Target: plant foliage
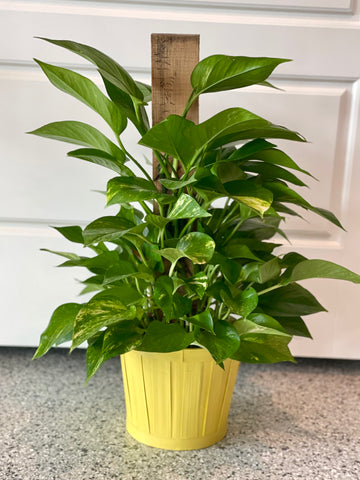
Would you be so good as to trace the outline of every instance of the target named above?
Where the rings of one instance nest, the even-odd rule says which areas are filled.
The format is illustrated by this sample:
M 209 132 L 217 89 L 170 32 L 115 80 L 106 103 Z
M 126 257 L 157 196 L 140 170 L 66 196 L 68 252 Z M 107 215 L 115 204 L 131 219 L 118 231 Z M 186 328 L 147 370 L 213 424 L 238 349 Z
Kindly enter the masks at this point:
M 44 39 L 53 44 L 65 48 L 95 64 L 103 80 L 106 94 L 88 79 L 73 71 L 36 61 L 55 87 L 79 100 L 97 112 L 112 129 L 115 138 L 111 139 L 90 125 L 75 121 L 59 121 L 44 126 L 30 133 L 82 146 L 69 152 L 68 156 L 91 162 L 112 170 L 115 176 L 107 184 L 107 205 L 118 205 L 118 214 L 95 219 L 83 229 L 78 226 L 57 227 L 58 232 L 71 242 L 84 245 L 91 255 L 82 257 L 72 253 L 54 252 L 67 260 L 59 266 L 85 267 L 91 274 L 84 282 L 84 292 L 95 292 L 94 296 L 84 304 L 69 303 L 57 308 L 41 338 L 35 357 L 43 356 L 51 347 L 72 339 L 72 350 L 87 341 L 87 380 L 91 377 L 106 360 L 134 349 L 158 352 L 177 351 L 193 345 L 206 348 L 218 364 L 229 358 L 247 362 L 266 362 L 293 361 L 288 345 L 293 335 L 311 337 L 302 317 L 326 309 L 298 282 L 309 278 L 335 278 L 360 283 L 360 276 L 339 265 L 323 260 L 309 260 L 295 252 L 277 256 L 273 251 L 280 245 L 269 241 L 276 233 L 285 236 L 280 227 L 284 214 L 299 215 L 289 205 L 311 211 L 342 228 L 337 218 L 329 211 L 313 206 L 291 187 L 306 185 L 297 175 L 310 175 L 268 139 L 282 139 L 301 142 L 306 141 L 299 133 L 275 124 L 242 108 L 229 108 L 197 125 L 185 118 L 194 101 L 202 94 L 240 88 L 255 84 L 270 85 L 266 80 L 278 65 L 289 60 L 273 58 L 256 58 L 215 55 L 201 60 L 191 75 L 192 93 L 182 115 L 171 115 L 150 129 L 145 107 L 151 97 L 151 88 L 134 80 L 117 62 L 94 48 L 74 42 Z M 120 138 L 130 120 L 139 132 L 139 143 L 152 149 L 160 162 L 160 190 L 138 160 L 131 155 Z M 213 202 L 221 198 L 224 205 L 220 208 Z M 134 166 L 140 168 L 142 176 L 134 174 Z

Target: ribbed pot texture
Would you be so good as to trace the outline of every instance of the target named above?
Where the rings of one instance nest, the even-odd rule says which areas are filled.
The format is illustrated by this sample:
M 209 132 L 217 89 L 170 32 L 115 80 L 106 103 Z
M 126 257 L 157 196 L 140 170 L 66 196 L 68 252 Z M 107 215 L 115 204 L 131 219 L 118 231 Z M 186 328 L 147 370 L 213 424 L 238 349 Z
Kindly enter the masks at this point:
M 227 428 L 227 419 L 238 369 L 239 362 L 232 360 L 224 361 L 225 371 L 216 364 L 207 350 L 200 348 L 190 348 L 178 352 L 162 353 L 131 351 L 121 356 L 127 417 L 126 422 L 127 430 L 131 436 L 142 443 L 158 448 L 174 450 L 187 450 L 205 448 L 219 441 L 225 436 Z

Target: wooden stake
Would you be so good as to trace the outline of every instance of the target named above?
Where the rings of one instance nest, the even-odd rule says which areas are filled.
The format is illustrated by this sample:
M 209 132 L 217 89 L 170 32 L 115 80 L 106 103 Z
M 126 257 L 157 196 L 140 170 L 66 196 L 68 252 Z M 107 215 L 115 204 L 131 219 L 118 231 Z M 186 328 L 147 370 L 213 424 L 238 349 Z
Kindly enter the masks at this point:
M 151 34 L 152 70 L 152 120 L 154 125 L 163 120 L 170 114 L 182 114 L 188 99 L 192 91 L 190 80 L 191 73 L 195 66 L 199 61 L 199 35 L 161 34 Z M 199 113 L 198 101 L 195 101 L 186 117 L 197 124 L 199 120 Z M 153 159 L 153 178 L 160 191 L 160 186 L 158 182 L 159 176 L 159 165 L 155 156 Z

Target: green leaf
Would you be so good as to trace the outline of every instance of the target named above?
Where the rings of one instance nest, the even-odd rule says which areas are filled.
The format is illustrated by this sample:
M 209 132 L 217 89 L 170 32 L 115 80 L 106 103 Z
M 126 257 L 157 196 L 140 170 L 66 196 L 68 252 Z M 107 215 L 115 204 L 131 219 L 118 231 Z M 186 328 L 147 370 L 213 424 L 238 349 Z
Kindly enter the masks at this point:
M 309 291 L 299 285 L 294 283 L 269 292 L 259 296 L 259 306 L 268 314 L 276 318 L 280 317 L 299 316 L 312 314 L 326 310 Z
M 266 188 L 272 191 L 274 196 L 274 200 L 278 202 L 292 203 L 298 205 L 307 210 L 309 210 L 315 213 L 331 222 L 337 226 L 343 229 L 341 224 L 334 214 L 324 209 L 319 208 L 313 206 L 308 202 L 300 195 L 296 192 L 285 185 L 281 184 L 277 182 L 265 183 Z
M 143 305 L 146 300 L 143 294 L 139 292 L 135 285 L 131 285 L 128 283 L 124 282 L 119 285 L 112 287 L 100 292 L 91 299 L 91 301 L 96 301 L 104 299 L 106 300 L 115 298 L 128 308 L 131 305 Z
M 117 157 L 114 156 L 104 151 L 98 149 L 88 148 L 82 148 L 67 153 L 67 156 L 80 159 L 91 163 L 99 165 L 112 170 L 121 175 L 130 176 L 134 175 L 130 169 L 123 164 L 126 159 L 124 153 L 120 161 L 121 154 L 119 150 Z
M 146 215 L 146 222 L 154 226 L 160 230 L 161 230 L 169 223 L 170 219 L 163 217 L 160 215 L 152 214 L 150 213 Z
M 170 115 L 163 121 L 152 127 L 142 138 L 139 143 L 153 149 L 158 150 L 180 160 L 186 169 L 193 165 L 196 158 L 208 148 L 215 148 L 246 139 L 259 137 L 280 138 L 298 141 L 305 141 L 300 135 L 283 127 L 272 124 L 266 120 L 242 108 L 230 108 L 219 113 L 202 123 L 198 125 L 178 115 Z
M 87 371 L 86 384 L 92 376 L 93 376 L 103 363 L 102 348 L 105 331 L 101 331 L 96 334 L 90 339 L 88 341 L 88 346 L 86 352 L 86 365 Z
M 73 350 L 86 340 L 91 337 L 101 329 L 123 320 L 130 320 L 136 317 L 136 307 L 132 305 L 128 307 L 117 298 L 109 295 L 99 298 L 97 295 L 81 308 L 76 317 L 75 321 L 71 351 Z M 105 292 L 101 292 L 99 295 Z
M 176 248 L 166 248 L 159 250 L 159 254 L 168 260 L 173 264 L 177 262 L 180 258 L 186 257 L 186 256 L 183 251 L 180 250 Z
M 159 180 L 162 186 L 163 185 L 166 189 L 173 190 L 179 190 L 177 189 L 183 188 L 196 182 L 195 176 L 191 176 L 190 178 L 186 180 L 168 179 L 161 179 Z
M 258 138 L 249 142 L 248 142 L 239 148 L 234 151 L 228 158 L 228 160 L 240 160 L 248 158 L 252 158 L 253 155 L 261 151 L 269 149 L 276 146 L 262 138 Z
M 171 157 L 179 159 L 185 167 L 189 166 L 193 158 L 201 151 L 202 143 L 207 141 L 205 138 L 201 141 L 196 131 L 196 127 L 194 123 L 178 115 L 169 115 L 165 120 L 154 125 L 142 138 L 139 142 L 140 144 L 170 155 Z
M 186 287 L 187 287 L 201 299 L 203 297 L 208 286 L 208 282 L 209 280 L 207 275 L 203 272 L 198 272 L 198 273 L 191 277 L 186 279 L 185 282 Z
M 312 337 L 305 323 L 301 317 L 280 317 L 276 320 L 281 324 L 288 334 L 296 336 L 304 337 L 312 339 Z
M 118 239 L 133 229 L 135 226 L 132 222 L 123 218 L 112 216 L 108 216 L 106 217 L 102 217 L 92 222 L 85 228 L 83 233 L 85 245 L 90 245 L 105 241 L 110 242 Z
M 238 180 L 243 180 L 247 178 L 247 176 L 244 172 L 238 165 L 233 162 L 225 161 L 222 161 L 215 163 L 211 170 L 212 170 L 223 184 L 233 181 Z
M 258 301 L 258 295 L 254 288 L 249 288 L 241 292 L 236 295 L 231 296 L 224 290 L 221 291 L 220 294 L 226 306 L 230 308 L 234 313 L 243 317 L 247 316 L 257 307 Z
M 142 83 L 143 82 L 135 81 L 136 84 L 143 94 L 144 98 L 144 102 L 148 103 L 149 102 L 152 100 L 152 88 L 150 85 Z
M 264 162 L 253 161 L 249 161 L 241 164 L 242 169 L 247 172 L 258 173 L 262 178 L 266 180 L 277 179 L 281 179 L 299 186 L 306 186 L 306 184 L 293 174 L 285 169 L 276 165 L 267 164 Z
M 263 82 L 279 64 L 290 61 L 286 59 L 259 57 L 253 57 L 218 55 L 212 55 L 199 62 L 193 71 L 191 77 L 191 83 L 195 93 L 199 95 L 203 93 L 223 91 L 227 90 L 240 88 Z
M 81 257 L 74 253 L 69 252 L 55 251 L 49 249 L 43 248 L 40 250 L 43 251 L 61 256 L 75 262 L 80 261 L 82 261 L 88 257 Z
M 107 205 L 119 204 L 136 201 L 152 200 L 159 197 L 160 195 L 153 182 L 139 177 L 115 177 L 108 182 L 107 187 Z
M 234 326 L 240 337 L 240 347 L 231 358 L 247 363 L 273 363 L 283 361 L 294 361 L 294 360 L 287 346 L 292 337 L 287 334 L 274 329 L 264 327 L 248 320 L 239 320 L 234 322 Z
M 52 227 L 56 230 L 61 234 L 67 239 L 71 241 L 71 242 L 83 244 L 84 242 L 82 230 L 80 226 L 65 226 L 63 227 Z
M 64 40 L 57 40 L 40 37 L 36 37 L 48 42 L 67 49 L 74 53 L 76 53 L 97 66 L 102 76 L 103 76 L 110 82 L 128 94 L 142 101 L 144 99 L 144 95 L 138 86 L 125 69 L 107 55 L 92 47 L 72 41 Z
M 260 160 L 268 164 L 277 165 L 295 170 L 303 173 L 314 178 L 309 172 L 299 167 L 287 154 L 282 151 L 275 148 L 270 148 L 266 149 L 262 149 L 251 153 L 246 158 L 254 160 Z M 237 159 L 235 153 L 231 159 Z M 237 151 L 240 152 L 241 148 Z
M 143 334 L 133 321 L 124 320 L 118 325 L 107 328 L 106 330 L 99 333 L 95 342 L 88 346 L 87 351 L 87 377 L 86 382 L 92 377 L 104 362 L 115 356 L 119 356 L 129 351 L 134 349 L 141 344 Z
M 184 253 L 184 256 L 188 257 L 193 263 L 198 264 L 203 264 L 209 262 L 214 253 L 215 249 L 215 243 L 213 239 L 208 235 L 204 233 L 198 232 L 190 232 L 179 240 L 177 244 L 176 248 Z
M 102 78 L 107 92 L 110 98 L 125 116 L 133 123 L 142 136 L 149 128 L 149 123 L 146 111 L 142 104 L 143 102 L 136 99 L 132 97 L 127 93 L 122 90 L 109 81 L 102 75 Z M 135 82 L 138 87 L 140 82 Z M 148 101 L 145 97 L 144 102 Z M 137 108 L 139 113 L 137 115 Z
M 97 149 L 102 150 L 118 159 L 122 163 L 124 160 L 124 153 L 119 148 L 97 129 L 85 123 L 76 121 L 61 121 L 59 122 L 54 122 L 43 126 L 38 129 L 28 133 L 69 143 L 81 145 Z
M 243 277 L 244 275 L 244 280 L 258 283 L 262 284 L 267 282 L 279 276 L 281 272 L 281 268 L 279 262 L 277 258 L 273 258 L 273 259 L 267 262 L 263 263 L 254 263 L 256 262 L 249 263 L 243 266 L 242 271 Z
M 71 340 L 75 319 L 82 306 L 82 305 L 74 303 L 68 303 L 58 307 L 54 312 L 47 327 L 40 337 L 40 343 L 35 353 L 33 359 L 38 358 L 46 354 L 53 345 L 57 345 L 65 342 Z
M 259 313 L 252 313 L 247 316 L 247 320 L 249 320 L 254 323 L 258 325 L 272 329 L 277 330 L 284 333 L 289 333 L 282 325 L 279 321 L 270 316 L 263 313 L 257 312 Z
M 311 278 L 325 278 L 345 280 L 355 283 L 360 283 L 360 276 L 346 268 L 332 262 L 318 259 L 312 259 L 310 260 L 305 260 L 296 264 L 292 271 L 289 282 L 295 282 Z
M 204 122 L 194 127 L 207 139 L 205 145 L 210 145 L 212 149 L 242 140 L 261 137 L 270 138 L 280 138 L 297 141 L 305 141 L 305 139 L 297 133 L 280 126 L 274 124 L 258 116 L 247 110 L 240 108 L 230 108 L 220 112 Z
M 179 319 L 190 313 L 192 309 L 192 300 L 185 296 L 183 296 L 176 292 L 173 296 L 173 307 L 172 318 L 175 319 Z
M 118 263 L 119 261 L 119 254 L 115 251 L 110 251 L 99 254 L 93 257 L 79 257 L 76 259 L 70 260 L 60 265 L 62 267 L 84 267 L 93 273 L 98 274 L 104 274 L 108 268 Z
M 172 280 L 170 277 L 163 275 L 165 276 L 161 276 L 156 280 L 154 288 L 154 300 L 155 304 L 161 308 L 164 313 L 166 318 L 170 320 L 172 318 L 173 308 L 173 299 L 174 285 Z
M 288 252 L 281 260 L 281 266 L 284 267 L 293 267 L 299 263 L 302 262 L 307 259 L 306 257 L 296 252 Z
M 127 278 L 132 277 L 138 278 L 147 281 L 153 281 L 153 275 L 151 271 L 147 269 L 144 265 L 137 265 L 136 269 L 135 266 L 129 262 L 120 260 L 116 265 L 109 267 L 106 271 L 104 278 L 104 285 L 106 285 L 123 280 Z
M 134 102 L 131 96 L 127 93 L 122 90 L 109 81 L 102 74 L 102 78 L 108 95 L 112 101 L 116 104 L 119 109 L 134 125 L 138 127 L 139 123 L 136 114 Z
M 224 256 L 217 252 L 215 252 L 210 262 L 213 265 L 219 265 L 222 272 L 227 281 L 228 281 L 232 284 L 235 284 L 239 278 L 240 270 L 240 266 L 233 260 Z
M 225 256 L 231 258 L 229 259 L 236 258 L 243 258 L 261 261 L 259 257 L 253 253 L 247 245 L 243 243 L 242 239 L 233 239 L 223 247 L 221 247 L 221 252 L 223 252 Z
M 271 205 L 273 198 L 272 192 L 265 188 L 261 187 L 254 183 L 248 180 L 235 180 L 224 184 L 224 187 L 228 194 L 233 198 L 251 208 L 257 211 L 262 215 L 268 210 Z
M 156 352 L 170 352 L 182 350 L 189 346 L 194 340 L 194 332 L 188 333 L 177 323 L 166 324 L 158 321 L 152 321 L 149 325 L 145 333 L 142 343 L 137 348 L 138 350 Z
M 343 230 L 345 230 L 344 228 L 340 222 L 337 218 L 332 212 L 325 209 L 319 207 L 315 207 L 311 206 L 310 210 L 329 221 L 337 226 Z
M 184 193 L 182 193 L 174 205 L 170 213 L 167 218 L 171 220 L 179 219 L 196 218 L 209 217 L 212 215 L 207 212 L 197 203 L 195 199 Z
M 199 344 L 206 348 L 218 364 L 229 358 L 238 350 L 240 343 L 239 335 L 232 325 L 225 321 L 220 320 L 215 323 L 214 330 L 214 334 L 201 330 L 196 333 L 196 339 Z
M 68 69 L 48 64 L 36 59 L 35 60 L 53 85 L 62 91 L 71 95 L 83 103 L 91 108 L 101 116 L 108 124 L 112 129 L 117 136 L 126 128 L 127 122 L 126 117 L 122 115 L 120 111 L 114 103 L 109 100 L 91 80 L 79 74 Z
M 213 321 L 210 310 L 207 310 L 203 312 L 194 316 L 188 317 L 187 316 L 186 321 L 198 326 L 207 331 L 214 334 L 214 328 Z

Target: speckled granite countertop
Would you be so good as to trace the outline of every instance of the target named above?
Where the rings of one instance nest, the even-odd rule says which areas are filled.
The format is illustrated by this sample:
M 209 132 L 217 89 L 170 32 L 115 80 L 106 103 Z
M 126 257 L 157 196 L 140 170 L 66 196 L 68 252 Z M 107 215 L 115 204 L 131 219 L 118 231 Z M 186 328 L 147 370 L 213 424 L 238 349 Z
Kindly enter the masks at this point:
M 228 433 L 224 440 L 212 447 L 196 451 L 174 452 L 154 449 L 138 443 L 125 433 L 125 410 L 119 361 L 113 358 L 103 366 L 101 371 L 84 389 L 85 367 L 85 352 L 76 350 L 71 356 L 64 350 L 51 351 L 45 358 L 30 362 L 34 349 L 18 348 L 0 348 L 0 480 L 148 480 L 237 479 L 241 480 L 286 479 L 331 480 L 360 479 L 360 361 L 345 361 L 300 359 L 298 364 L 254 365 L 241 365 L 229 417 Z

